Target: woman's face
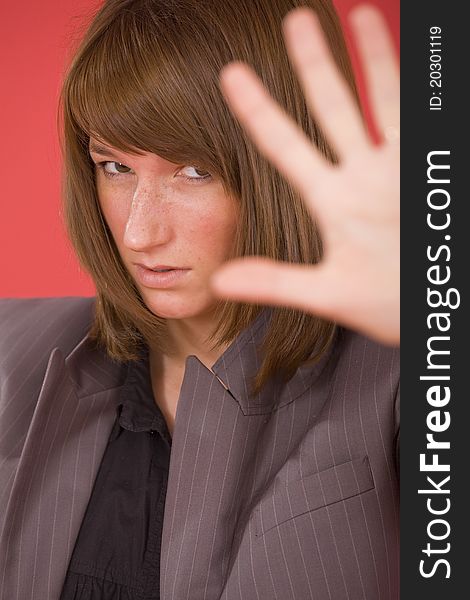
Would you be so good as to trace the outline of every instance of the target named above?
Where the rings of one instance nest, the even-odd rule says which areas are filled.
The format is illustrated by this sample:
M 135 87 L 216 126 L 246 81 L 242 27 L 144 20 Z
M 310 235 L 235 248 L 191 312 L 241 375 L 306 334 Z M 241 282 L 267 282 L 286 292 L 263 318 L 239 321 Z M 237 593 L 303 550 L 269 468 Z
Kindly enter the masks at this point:
M 101 207 L 124 264 L 134 280 L 148 308 L 155 314 L 164 318 L 182 319 L 209 314 L 216 301 L 209 288 L 209 279 L 213 272 L 229 257 L 237 224 L 237 205 L 235 200 L 226 194 L 220 180 L 193 165 L 176 165 L 154 154 L 139 156 L 124 153 L 91 138 L 89 152 L 96 165 L 97 190 Z

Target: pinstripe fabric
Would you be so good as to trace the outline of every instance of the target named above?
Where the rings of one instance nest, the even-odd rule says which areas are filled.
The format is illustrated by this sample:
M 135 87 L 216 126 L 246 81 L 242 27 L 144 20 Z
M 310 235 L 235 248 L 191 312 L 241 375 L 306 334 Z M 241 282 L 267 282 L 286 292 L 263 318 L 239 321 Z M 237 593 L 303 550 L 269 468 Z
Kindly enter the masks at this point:
M 195 356 L 188 357 L 175 420 L 163 530 L 161 564 L 161 596 L 163 600 L 244 599 L 390 600 L 398 598 L 398 486 L 396 465 L 398 352 L 341 329 L 329 352 L 316 366 L 303 366 L 286 385 L 273 378 L 258 396 L 250 398 L 246 385 L 261 363 L 257 348 L 269 321 L 269 308 L 238 337 L 209 371 Z M 91 319 L 92 299 L 0 300 L 1 345 L 0 450 L 0 585 L 3 600 L 53 600 L 58 598 L 70 556 L 114 419 L 125 368 L 113 363 L 83 339 Z

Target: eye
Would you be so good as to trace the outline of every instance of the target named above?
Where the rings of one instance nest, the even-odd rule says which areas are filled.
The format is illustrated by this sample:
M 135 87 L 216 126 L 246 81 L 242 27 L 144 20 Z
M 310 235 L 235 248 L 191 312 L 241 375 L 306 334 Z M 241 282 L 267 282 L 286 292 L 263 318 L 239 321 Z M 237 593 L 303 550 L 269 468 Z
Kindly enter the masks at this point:
M 186 166 L 179 170 L 180 177 L 181 175 L 185 180 L 197 181 L 209 179 L 213 176 L 207 171 L 194 166 Z
M 127 174 L 132 172 L 132 169 L 121 163 L 114 161 L 103 161 L 105 162 L 98 163 L 97 166 L 99 168 L 103 171 L 104 175 L 108 177 L 113 177 Z

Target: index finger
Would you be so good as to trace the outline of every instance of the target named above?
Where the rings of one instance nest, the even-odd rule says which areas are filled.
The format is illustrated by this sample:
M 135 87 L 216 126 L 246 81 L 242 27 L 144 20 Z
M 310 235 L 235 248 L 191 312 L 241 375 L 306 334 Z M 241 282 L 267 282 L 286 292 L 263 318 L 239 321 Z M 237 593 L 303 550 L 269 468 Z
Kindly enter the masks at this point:
M 221 71 L 221 88 L 232 111 L 260 150 L 302 195 L 306 199 L 311 198 L 315 180 L 324 176 L 331 167 L 292 118 L 285 113 L 269 94 L 253 70 L 243 63 L 230 63 Z

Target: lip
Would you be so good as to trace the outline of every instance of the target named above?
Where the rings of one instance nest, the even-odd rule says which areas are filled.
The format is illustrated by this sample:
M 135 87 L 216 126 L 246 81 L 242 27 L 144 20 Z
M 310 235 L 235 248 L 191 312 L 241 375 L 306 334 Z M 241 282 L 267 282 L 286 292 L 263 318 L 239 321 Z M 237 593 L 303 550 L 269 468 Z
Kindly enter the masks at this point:
M 163 269 L 179 269 L 179 268 L 174 266 L 168 265 L 158 264 L 153 266 L 149 266 L 145 264 L 141 263 L 134 263 L 138 266 L 140 266 L 149 270 L 153 270 L 158 269 L 162 270 Z
M 136 270 L 137 278 L 143 286 L 154 288 L 166 288 L 171 287 L 180 281 L 189 273 L 190 269 L 173 268 L 169 266 L 157 265 L 154 268 L 162 269 L 167 268 L 171 268 L 171 271 L 159 273 L 152 270 L 141 264 L 136 264 Z

